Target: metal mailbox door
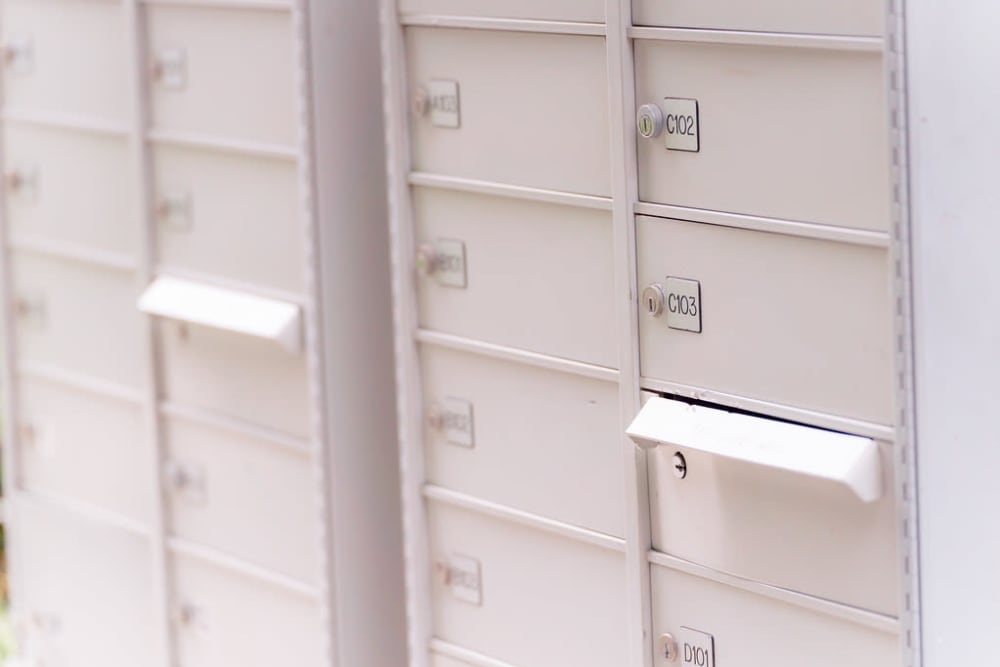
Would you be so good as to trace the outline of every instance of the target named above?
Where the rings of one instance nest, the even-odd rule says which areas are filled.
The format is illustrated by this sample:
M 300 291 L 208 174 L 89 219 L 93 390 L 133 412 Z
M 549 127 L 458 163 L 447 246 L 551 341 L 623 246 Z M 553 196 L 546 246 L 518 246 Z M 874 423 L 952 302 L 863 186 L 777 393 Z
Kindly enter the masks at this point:
M 656 315 L 640 314 L 640 367 L 643 377 L 664 382 L 664 390 L 696 388 L 756 402 L 882 424 L 892 421 L 891 363 L 892 317 L 888 284 L 888 257 L 882 248 L 643 216 L 637 218 L 639 286 L 662 286 L 663 307 Z M 700 288 L 695 316 L 679 313 L 684 286 L 694 283 Z M 658 304 L 659 292 L 646 293 Z
M 801 0 L 797 2 L 783 2 L 779 0 L 633 0 L 633 21 L 636 25 L 723 30 L 878 36 L 882 34 L 884 18 L 884 8 L 881 3 L 870 0 L 843 0 L 839 2 L 826 2 L 822 0 Z
M 617 390 L 614 383 L 526 365 L 512 364 L 486 357 L 425 345 L 421 351 L 427 420 L 424 436 L 428 483 L 610 535 L 624 535 L 624 489 L 616 465 L 620 458 Z
M 883 62 L 878 52 L 713 43 L 696 43 L 640 39 L 635 42 L 636 103 L 659 109 L 663 117 L 662 132 L 638 144 L 638 182 L 641 201 L 858 229 L 886 231 L 889 218 L 888 141 L 883 108 Z
M 414 99 L 411 122 L 414 170 L 436 175 L 592 195 L 610 194 L 609 143 L 607 128 L 607 72 L 604 39 L 597 37 L 412 27 L 405 31 L 411 93 Z
M 613 321 L 613 293 L 612 231 L 608 214 L 602 211 L 420 188 L 414 194 L 416 226 L 419 236 L 418 261 L 427 264 L 418 286 L 421 325 L 427 329 L 608 367 L 617 366 Z
M 510 664 L 537 665 L 571 664 L 583 667 L 602 667 L 622 663 L 626 655 L 624 631 L 618 621 L 624 607 L 623 567 L 621 554 L 604 546 L 579 542 L 431 501 L 429 510 L 430 544 L 435 570 L 432 594 L 435 634 L 442 639 Z

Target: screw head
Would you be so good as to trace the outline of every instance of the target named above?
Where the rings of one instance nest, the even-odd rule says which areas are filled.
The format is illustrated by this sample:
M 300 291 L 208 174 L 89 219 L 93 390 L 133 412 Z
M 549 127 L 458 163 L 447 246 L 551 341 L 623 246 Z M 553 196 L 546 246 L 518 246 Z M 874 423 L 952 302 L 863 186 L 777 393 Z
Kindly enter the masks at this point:
M 683 454 L 677 451 L 672 458 L 672 467 L 675 477 L 679 479 L 684 479 L 687 474 L 687 467 L 686 460 Z
M 637 129 L 641 137 L 648 139 L 656 138 L 662 134 L 664 127 L 664 118 L 663 113 L 659 106 L 655 104 L 645 104 L 640 107 L 637 112 Z
M 660 636 L 657 643 L 658 649 L 658 656 L 668 662 L 673 662 L 677 660 L 678 654 L 677 643 L 673 636 L 669 633 L 665 633 Z

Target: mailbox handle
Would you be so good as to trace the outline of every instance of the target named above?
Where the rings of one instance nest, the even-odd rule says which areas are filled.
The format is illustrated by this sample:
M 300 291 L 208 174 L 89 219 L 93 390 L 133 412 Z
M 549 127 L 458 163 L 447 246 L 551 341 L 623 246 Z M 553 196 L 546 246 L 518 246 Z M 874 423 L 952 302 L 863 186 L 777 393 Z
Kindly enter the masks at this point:
M 864 503 L 877 501 L 883 493 L 881 462 L 878 445 L 870 438 L 850 435 L 702 406 L 691 405 L 677 400 L 655 397 L 647 402 L 625 432 L 640 447 L 648 448 L 666 446 L 681 450 L 692 450 L 727 459 L 824 480 L 846 487 Z
M 272 341 L 290 352 L 300 352 L 302 343 L 301 307 L 289 302 L 167 276 L 162 276 L 155 279 L 144 291 L 137 302 L 138 309 L 144 313 L 168 319 L 204 326 Z

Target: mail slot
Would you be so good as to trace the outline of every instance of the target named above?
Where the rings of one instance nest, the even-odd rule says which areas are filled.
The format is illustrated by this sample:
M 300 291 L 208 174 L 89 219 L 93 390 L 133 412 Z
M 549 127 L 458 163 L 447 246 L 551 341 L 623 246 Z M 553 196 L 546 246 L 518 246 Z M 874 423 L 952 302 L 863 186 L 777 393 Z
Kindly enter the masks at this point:
M 186 667 L 215 667 L 219 665 L 239 665 L 243 667 L 269 667 L 282 664 L 310 667 L 321 667 L 327 664 L 324 648 L 325 630 L 316 599 L 296 591 L 286 590 L 270 582 L 262 581 L 186 555 L 174 555 L 173 562 L 175 636 L 179 662 Z
M 419 278 L 418 291 L 421 325 L 426 328 L 559 357 L 611 367 L 617 367 L 614 323 L 612 233 L 610 214 L 605 211 L 429 189 L 415 189 L 413 201 L 419 245 L 415 252 L 423 253 L 424 275 Z
M 135 222 L 135 189 L 126 185 L 133 182 L 129 169 L 128 144 L 123 138 L 99 134 L 39 127 L 25 124 L 7 123 L 5 128 L 6 200 L 9 224 L 14 237 L 38 239 L 105 251 L 127 254 L 136 253 L 139 226 Z
M 411 135 L 414 170 L 453 177 L 595 195 L 610 195 L 610 184 L 606 47 L 602 37 L 473 30 L 410 28 L 405 31 L 412 101 Z
M 251 284 L 301 292 L 306 271 L 303 267 L 305 231 L 299 216 L 298 173 L 295 161 L 266 158 L 255 158 L 223 152 L 159 145 L 154 150 L 155 207 L 160 261 L 167 266 Z
M 2 11 L 3 39 L 6 52 L 4 86 L 5 105 L 10 110 L 76 117 L 85 121 L 124 124 L 129 118 L 131 103 L 128 85 L 131 76 L 121 8 L 114 3 L 92 2 L 51 3 L 47 2 L 6 2 Z
M 427 479 L 431 483 L 541 516 L 617 536 L 623 535 L 624 516 L 617 384 L 611 382 L 425 345 L 420 354 L 427 418 L 425 432 Z
M 292 22 L 288 13 L 263 10 L 238 12 L 210 7 L 153 6 L 146 8 L 149 30 L 149 61 L 152 123 L 155 129 L 282 146 L 295 147 L 298 137 Z
M 887 125 L 884 105 L 883 62 L 879 53 L 783 47 L 643 40 L 635 41 L 636 103 L 659 109 L 668 124 L 672 106 L 687 100 L 683 128 L 687 144 L 671 141 L 678 130 L 664 127 L 662 135 L 638 140 L 638 170 L 640 199 L 647 202 L 887 232 L 890 205 Z
M 302 437 L 310 435 L 309 407 L 305 361 L 304 355 L 291 353 L 269 342 L 238 334 L 202 326 L 165 320 L 161 322 L 164 392 L 167 399 L 180 405 L 206 409 L 227 416 Z
M 709 390 L 761 402 L 884 424 L 892 424 L 892 324 L 888 260 L 885 249 L 793 236 L 641 216 L 637 218 L 638 283 L 663 295 L 663 312 L 651 313 L 645 300 L 640 315 L 640 364 L 643 377 L 669 383 L 670 390 Z M 697 315 L 690 314 L 695 286 L 698 290 Z M 687 297 L 687 316 L 683 312 L 681 297 Z
M 120 515 L 145 522 L 151 519 L 152 504 L 148 497 L 149 476 L 140 473 L 152 469 L 151 448 L 143 446 L 141 407 L 137 404 L 28 376 L 22 376 L 19 381 L 18 403 L 20 415 L 18 426 L 21 478 L 26 488 L 82 501 Z
M 152 555 L 144 538 L 113 527 L 91 522 L 62 509 L 16 495 L 13 500 L 17 526 L 17 538 L 8 543 L 12 561 L 17 563 L 18 626 L 23 630 L 18 637 L 18 651 L 44 665 L 97 664 L 113 667 L 127 667 L 149 663 L 150 646 L 156 646 L 156 624 L 151 562 Z
M 879 36 L 882 32 L 885 9 L 882 3 L 869 0 L 845 0 L 838 2 L 825 2 L 821 0 L 801 0 L 797 2 L 784 2 L 780 0 L 709 0 L 705 1 L 693 0 L 633 0 L 633 21 L 636 25 L 729 30 Z
M 653 448 L 649 460 L 653 549 L 735 576 L 890 615 L 896 614 L 898 599 L 896 568 L 896 516 L 892 480 L 892 447 L 889 443 L 703 406 L 695 406 L 651 396 L 627 432 L 636 443 Z
M 169 501 L 171 530 L 175 535 L 304 582 L 315 583 L 319 575 L 318 521 L 307 520 L 316 513 L 316 484 L 308 451 L 291 449 L 288 444 L 264 440 L 179 417 L 167 419 L 165 431 L 167 453 L 165 485 Z
M 807 665 L 818 667 L 839 667 L 846 664 L 859 667 L 883 667 L 899 662 L 900 640 L 891 618 L 856 619 L 840 610 L 820 611 L 803 604 L 796 604 L 660 566 L 654 565 L 651 573 L 652 591 L 653 639 L 659 664 L 668 664 L 663 655 L 664 635 L 670 635 L 679 653 L 677 664 L 715 666 L 770 667 L 777 665 Z M 700 663 L 693 658 L 696 649 L 710 648 L 713 653 Z M 692 660 L 682 663 L 685 647 Z
M 432 502 L 429 507 L 430 548 L 434 566 L 432 589 L 434 636 L 504 663 L 519 665 L 569 665 L 591 667 L 627 664 L 626 626 L 621 622 L 626 610 L 623 555 L 619 552 Z
M 128 272 L 22 252 L 14 256 L 13 266 L 16 306 L 15 322 L 17 327 L 18 353 L 20 360 L 134 388 L 140 387 L 146 358 L 143 350 L 139 316 L 134 309 L 134 283 L 132 275 Z
M 443 15 L 560 21 L 570 21 L 603 23 L 605 14 L 604 5 L 600 0 L 546 0 L 542 3 L 535 0 L 477 0 L 473 3 L 468 0 L 399 0 L 399 12 L 404 15 Z

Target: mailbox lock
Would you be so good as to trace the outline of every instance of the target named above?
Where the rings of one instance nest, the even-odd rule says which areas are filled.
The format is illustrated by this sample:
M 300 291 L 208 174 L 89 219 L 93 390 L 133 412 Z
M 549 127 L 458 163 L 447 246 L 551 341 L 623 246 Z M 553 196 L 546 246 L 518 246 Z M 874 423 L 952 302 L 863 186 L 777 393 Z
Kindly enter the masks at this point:
M 430 111 L 430 96 L 426 88 L 422 86 L 418 86 L 414 92 L 411 99 L 411 104 L 412 112 L 417 116 L 424 116 Z
M 444 429 L 445 423 L 445 417 L 444 412 L 439 405 L 435 404 L 428 409 L 427 416 L 427 424 L 432 430 L 439 431 Z
M 425 243 L 418 246 L 414 264 L 418 273 L 423 276 L 428 276 L 434 273 L 437 268 L 437 253 L 433 245 L 428 243 Z
M 657 643 L 658 649 L 658 655 L 667 662 L 676 662 L 678 655 L 678 647 L 675 638 L 670 633 L 665 633 L 660 636 Z
M 654 104 L 645 104 L 638 109 L 637 116 L 637 128 L 639 133 L 643 138 L 650 139 L 655 138 L 661 135 L 664 129 L 664 118 L 663 113 L 659 106 Z
M 660 284 L 654 283 L 646 287 L 643 291 L 641 297 L 642 306 L 649 317 L 657 317 L 661 315 L 664 309 L 665 297 L 663 288 Z

